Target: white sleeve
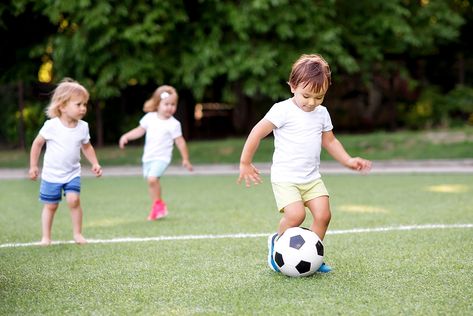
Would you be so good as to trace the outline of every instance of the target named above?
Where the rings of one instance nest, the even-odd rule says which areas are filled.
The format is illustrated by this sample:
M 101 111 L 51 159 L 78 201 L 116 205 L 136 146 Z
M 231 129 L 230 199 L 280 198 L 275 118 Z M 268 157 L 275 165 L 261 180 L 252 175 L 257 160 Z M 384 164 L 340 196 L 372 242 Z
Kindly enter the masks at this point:
M 278 128 L 285 124 L 286 116 L 285 106 L 284 108 L 285 103 L 276 103 L 278 104 L 274 104 L 264 117 L 264 118 L 268 120 L 274 125 Z
M 333 128 L 333 127 L 330 115 L 327 109 L 325 107 L 324 109 L 324 117 L 323 128 L 323 132 L 331 131 Z
M 47 120 L 42 127 L 39 132 L 39 136 L 40 135 L 46 140 L 50 140 L 54 134 L 54 129 L 51 120 Z
M 143 127 L 146 131 L 149 125 L 149 117 L 150 119 L 149 113 L 145 115 L 140 119 L 139 124 L 142 128 Z
M 89 127 L 87 122 L 82 122 L 84 123 L 83 126 L 84 126 L 83 131 L 84 129 L 83 133 L 84 137 L 82 141 L 82 144 L 86 144 L 89 143 L 90 139 Z
M 173 140 L 174 139 L 175 139 L 181 136 L 182 136 L 182 130 L 180 122 L 176 120 L 176 125 L 175 123 L 171 132 Z

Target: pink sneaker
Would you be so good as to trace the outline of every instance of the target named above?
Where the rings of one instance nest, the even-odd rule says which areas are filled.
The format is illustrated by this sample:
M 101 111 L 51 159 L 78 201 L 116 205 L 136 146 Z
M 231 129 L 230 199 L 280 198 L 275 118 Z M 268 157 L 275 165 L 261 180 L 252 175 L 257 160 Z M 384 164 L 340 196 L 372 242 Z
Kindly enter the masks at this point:
M 166 217 L 168 215 L 168 211 L 166 203 L 163 201 L 159 201 L 157 204 L 159 205 L 158 210 L 159 208 L 156 219 L 158 219 Z
M 147 218 L 148 221 L 153 221 L 157 219 L 158 217 L 158 215 L 161 211 L 161 201 L 155 201 Z

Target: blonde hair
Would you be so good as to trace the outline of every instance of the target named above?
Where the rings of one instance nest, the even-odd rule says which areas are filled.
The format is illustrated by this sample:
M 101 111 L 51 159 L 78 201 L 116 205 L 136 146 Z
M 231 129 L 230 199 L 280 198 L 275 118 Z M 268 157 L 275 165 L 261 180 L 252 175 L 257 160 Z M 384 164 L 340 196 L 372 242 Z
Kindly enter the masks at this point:
M 61 115 L 60 107 L 64 105 L 69 101 L 72 96 L 80 96 L 84 98 L 87 103 L 89 98 L 89 94 L 86 88 L 77 82 L 72 79 L 68 78 L 64 78 L 58 85 L 53 92 L 52 98 L 50 103 L 45 112 L 46 112 L 47 117 L 51 118 L 58 117 Z
M 167 85 L 162 85 L 157 88 L 154 92 L 152 96 L 144 103 L 143 110 L 145 112 L 156 112 L 162 99 L 166 98 L 172 95 L 176 95 L 176 100 L 177 102 L 178 95 L 176 90 L 174 87 Z
M 327 91 L 329 86 L 331 83 L 331 73 L 329 65 L 321 55 L 315 54 L 304 54 L 293 64 L 288 83 L 291 87 L 296 88 L 300 85 L 309 86 L 310 90 L 318 93 Z

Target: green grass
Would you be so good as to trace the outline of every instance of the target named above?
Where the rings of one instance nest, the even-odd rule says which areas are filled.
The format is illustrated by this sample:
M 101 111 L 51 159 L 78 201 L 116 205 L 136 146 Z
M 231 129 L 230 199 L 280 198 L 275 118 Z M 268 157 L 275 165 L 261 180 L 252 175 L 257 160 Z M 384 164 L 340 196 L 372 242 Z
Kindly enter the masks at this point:
M 378 132 L 369 134 L 337 134 L 337 136 L 351 155 L 364 157 L 374 160 L 405 159 L 453 159 L 472 158 L 473 134 L 473 127 L 467 126 L 460 129 L 413 132 L 415 131 L 404 131 L 393 133 Z M 195 164 L 234 163 L 238 163 L 245 138 L 232 138 L 228 139 L 207 141 L 190 141 L 188 144 L 191 160 Z M 105 166 L 116 165 L 141 165 L 142 146 L 130 144 L 125 150 L 121 150 L 116 146 L 110 146 L 96 149 L 101 164 Z M 28 166 L 28 152 L 13 150 L 1 150 L 0 155 L 0 167 L 13 167 L 24 168 Z M 260 147 L 254 158 L 254 162 L 268 162 L 272 160 L 273 146 L 273 139 L 269 137 L 261 142 Z M 175 149 L 173 163 L 179 163 L 180 159 L 179 153 Z M 327 153 L 323 150 L 321 159 L 326 160 L 331 159 Z
M 89 244 L 84 246 L 65 244 L 43 248 L 36 246 L 0 248 L 0 315 L 65 314 L 130 315 L 250 314 L 391 315 L 467 315 L 473 313 L 471 295 L 473 288 L 473 228 L 451 228 L 344 234 L 328 234 L 325 240 L 326 261 L 335 268 L 333 273 L 298 279 L 288 278 L 270 271 L 266 264 L 266 237 Z M 263 184 L 249 189 L 236 185 L 233 176 L 167 176 L 163 178 L 164 193 L 171 213 L 165 220 L 150 223 L 145 221 L 149 205 L 145 182 L 139 177 L 105 177 L 101 179 L 84 178 L 82 196 L 84 211 L 84 235 L 89 239 L 248 233 L 267 233 L 275 231 L 280 215 L 276 212 L 268 177 Z M 331 175 L 323 177 L 330 192 L 333 217 L 329 231 L 407 225 L 473 223 L 473 183 L 470 175 Z M 0 244 L 37 241 L 40 237 L 40 204 L 37 200 L 38 183 L 24 180 L 2 180 L 0 184 L 0 232 Z M 56 216 L 53 228 L 53 239 L 58 240 L 71 240 L 71 224 L 67 207 L 62 204 Z

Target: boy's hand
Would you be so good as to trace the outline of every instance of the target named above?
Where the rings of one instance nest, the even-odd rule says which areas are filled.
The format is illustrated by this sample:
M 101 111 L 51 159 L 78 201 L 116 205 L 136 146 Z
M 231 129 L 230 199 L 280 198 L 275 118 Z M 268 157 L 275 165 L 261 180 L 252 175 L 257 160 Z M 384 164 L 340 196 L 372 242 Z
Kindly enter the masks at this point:
M 347 167 L 353 170 L 359 171 L 363 173 L 367 173 L 371 170 L 372 164 L 372 162 L 368 160 L 358 157 L 353 157 L 355 158 L 350 158 L 347 162 Z
M 99 164 L 96 164 L 92 165 L 92 171 L 95 175 L 96 177 L 100 177 L 102 174 L 102 169 L 100 165 Z
M 190 161 L 188 160 L 183 160 L 182 162 L 182 166 L 188 169 L 189 171 L 193 171 L 193 167 Z
M 252 164 L 240 163 L 240 174 L 237 182 L 239 185 L 244 178 L 245 184 L 246 182 L 246 187 L 250 187 L 252 181 L 254 185 L 262 183 L 259 170 Z
M 35 167 L 30 167 L 29 172 L 28 171 L 29 175 L 29 176 L 31 180 L 36 180 L 39 175 L 39 169 L 36 165 Z
M 126 144 L 128 143 L 128 141 L 127 137 L 123 136 L 121 136 L 119 140 L 119 148 L 124 149 Z

